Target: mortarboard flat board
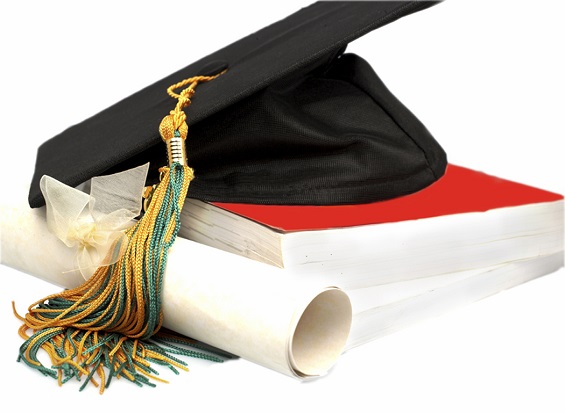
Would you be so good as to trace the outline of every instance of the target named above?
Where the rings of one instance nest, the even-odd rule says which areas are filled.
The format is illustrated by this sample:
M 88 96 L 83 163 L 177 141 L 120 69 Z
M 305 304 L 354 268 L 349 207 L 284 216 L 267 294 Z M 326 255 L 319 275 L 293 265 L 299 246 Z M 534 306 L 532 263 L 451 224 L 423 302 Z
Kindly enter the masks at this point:
M 415 192 L 431 184 L 444 174 L 447 162 L 444 151 L 420 121 L 390 93 L 367 62 L 358 56 L 344 53 L 347 44 L 371 31 L 400 18 L 438 3 L 425 1 L 401 2 L 321 2 L 315 3 L 194 63 L 130 96 L 54 137 L 39 148 L 29 198 L 31 207 L 41 207 L 45 202 L 39 187 L 40 178 L 45 174 L 74 187 L 94 176 L 120 171 L 150 161 L 151 165 L 149 180 L 157 181 L 157 169 L 167 163 L 157 126 L 160 120 L 171 109 L 171 100 L 166 91 L 169 86 L 191 76 L 228 71 L 212 82 L 201 85 L 186 117 L 190 129 L 187 141 L 188 164 L 195 169 L 195 177 L 188 196 L 205 201 L 273 204 L 322 205 L 363 203 L 387 199 Z

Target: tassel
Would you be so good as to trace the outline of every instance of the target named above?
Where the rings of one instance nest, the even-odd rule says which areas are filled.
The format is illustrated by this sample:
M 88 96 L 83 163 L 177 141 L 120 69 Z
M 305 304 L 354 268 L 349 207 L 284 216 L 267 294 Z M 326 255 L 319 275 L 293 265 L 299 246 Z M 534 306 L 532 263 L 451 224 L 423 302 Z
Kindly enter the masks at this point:
M 14 313 L 24 323 L 18 332 L 25 341 L 20 348 L 18 360 L 57 380 L 60 385 L 73 378 L 84 381 L 81 391 L 89 382 L 100 388 L 101 395 L 114 378 L 125 378 L 140 386 L 145 385 L 154 386 L 153 381 L 163 381 L 151 364 L 165 365 L 178 374 L 178 369 L 187 371 L 186 363 L 178 356 L 194 357 L 220 362 L 223 358 L 204 352 L 192 350 L 185 345 L 210 351 L 206 346 L 161 330 L 163 318 L 161 307 L 161 294 L 168 253 L 175 240 L 180 227 L 180 215 L 190 183 L 194 176 L 192 169 L 186 165 L 186 153 L 184 145 L 188 130 L 183 109 L 189 105 L 197 83 L 214 79 L 217 75 L 193 77 L 170 87 L 167 93 L 178 100 L 176 107 L 161 123 L 159 130 L 168 150 L 170 166 L 161 168 L 161 182 L 148 193 L 145 214 L 134 226 L 125 231 L 128 241 L 125 252 L 117 263 L 98 268 L 90 279 L 79 287 L 48 296 L 31 305 L 25 317 L 18 315 L 14 306 Z M 39 361 L 38 353 L 41 348 L 49 355 L 52 367 L 46 367 Z M 188 84 L 187 88 L 177 95 L 174 90 Z

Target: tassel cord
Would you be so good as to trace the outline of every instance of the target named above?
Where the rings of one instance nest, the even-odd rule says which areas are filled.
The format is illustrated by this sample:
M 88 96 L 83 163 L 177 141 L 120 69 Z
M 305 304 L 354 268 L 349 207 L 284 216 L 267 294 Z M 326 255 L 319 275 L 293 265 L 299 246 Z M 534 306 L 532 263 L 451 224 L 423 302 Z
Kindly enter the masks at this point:
M 133 264 L 126 261 L 107 267 L 101 267 L 85 285 L 46 297 L 30 307 L 24 319 L 27 326 L 32 329 L 39 330 L 55 327 L 69 327 L 99 331 L 118 332 L 132 338 L 148 338 L 158 331 L 162 322 L 161 309 L 161 290 L 169 249 L 173 244 L 180 226 L 180 212 L 188 187 L 184 177 L 192 178 L 192 172 L 188 167 L 175 164 L 165 175 L 154 196 L 154 201 L 140 223 L 126 234 L 132 236 L 126 254 L 131 253 Z M 155 201 L 163 199 L 161 207 Z M 135 303 L 128 307 L 129 300 Z
M 154 376 L 158 373 L 149 367 L 150 362 L 167 366 L 173 371 L 178 373 L 177 367 L 186 371 L 185 363 L 173 355 L 182 355 L 217 361 L 223 359 L 208 354 L 178 347 L 167 341 L 167 336 L 161 339 L 158 333 L 162 325 L 161 294 L 169 249 L 175 241 L 180 225 L 180 214 L 193 172 L 189 167 L 175 163 L 169 168 L 164 168 L 164 175 L 161 183 L 156 190 L 149 208 L 141 220 L 125 234 L 130 238 L 125 255 L 129 259 L 123 259 L 111 266 L 99 268 L 89 280 L 79 287 L 46 297 L 32 305 L 25 317 L 18 316 L 24 323 L 19 333 L 26 340 L 20 349 L 20 359 L 44 374 L 58 379 L 60 385 L 73 377 L 87 376 L 82 388 L 89 382 L 98 385 L 94 378 L 95 374 L 101 378 L 100 391 L 108 387 L 112 377 L 124 377 L 139 385 L 149 385 L 151 380 L 163 381 Z M 54 368 L 44 367 L 36 356 L 41 347 L 49 354 Z M 110 373 L 106 379 L 103 367 L 109 368 Z M 33 330 L 32 336 L 27 336 L 26 330 Z
M 151 363 L 167 366 L 178 375 L 178 369 L 187 370 L 186 364 L 176 356 L 187 356 L 222 362 L 222 358 L 209 354 L 214 350 L 201 346 L 207 353 L 187 349 L 178 345 L 191 346 L 198 349 L 198 345 L 190 340 L 178 338 L 169 332 L 160 333 L 163 321 L 161 295 L 169 250 L 174 243 L 181 225 L 180 216 L 189 185 L 194 176 L 192 169 L 187 166 L 184 145 L 188 130 L 183 109 L 190 105 L 196 84 L 217 78 L 223 72 L 215 76 L 197 76 L 172 85 L 167 92 L 178 101 L 176 107 L 162 120 L 159 130 L 168 148 L 169 166 L 161 169 L 161 181 L 150 195 L 150 201 L 142 218 L 125 233 L 128 242 L 123 255 L 115 264 L 99 267 L 89 279 L 78 287 L 50 295 L 30 305 L 25 316 L 19 316 L 13 303 L 14 314 L 23 322 L 18 332 L 24 341 L 20 348 L 18 360 L 57 380 L 60 385 L 73 378 L 86 378 L 80 390 L 90 383 L 100 388 L 100 394 L 108 387 L 113 377 L 123 377 L 139 386 L 145 385 L 154 386 L 151 380 L 161 381 Z M 52 368 L 45 367 L 37 357 L 42 348 L 51 360 Z M 175 89 L 189 85 L 177 94 Z

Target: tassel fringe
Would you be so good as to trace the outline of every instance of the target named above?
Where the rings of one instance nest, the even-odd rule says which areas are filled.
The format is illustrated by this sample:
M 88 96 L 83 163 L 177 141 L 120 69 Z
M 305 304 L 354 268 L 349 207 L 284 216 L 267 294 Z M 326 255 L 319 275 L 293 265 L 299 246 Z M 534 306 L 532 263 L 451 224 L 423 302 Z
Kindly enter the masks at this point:
M 14 307 L 14 313 L 24 323 L 18 332 L 25 341 L 21 347 L 18 360 L 57 380 L 61 385 L 73 378 L 84 381 L 81 391 L 89 382 L 100 388 L 100 394 L 108 387 L 112 379 L 123 377 L 140 386 L 156 386 L 152 381 L 162 381 L 152 365 L 166 366 L 178 374 L 178 369 L 187 370 L 186 363 L 177 356 L 186 356 L 221 362 L 222 358 L 204 352 L 191 350 L 184 345 L 198 347 L 197 343 L 168 334 L 160 333 L 163 317 L 161 306 L 161 295 L 165 268 L 169 249 L 175 241 L 180 225 L 180 214 L 193 173 L 192 168 L 174 162 L 170 167 L 162 169 L 162 180 L 155 190 L 147 211 L 135 226 L 126 231 L 129 242 L 125 254 L 118 262 L 110 266 L 98 268 L 94 275 L 81 286 L 45 297 L 30 306 L 25 317 L 19 316 Z M 38 353 L 41 348 L 49 355 L 52 367 L 46 367 L 38 360 Z

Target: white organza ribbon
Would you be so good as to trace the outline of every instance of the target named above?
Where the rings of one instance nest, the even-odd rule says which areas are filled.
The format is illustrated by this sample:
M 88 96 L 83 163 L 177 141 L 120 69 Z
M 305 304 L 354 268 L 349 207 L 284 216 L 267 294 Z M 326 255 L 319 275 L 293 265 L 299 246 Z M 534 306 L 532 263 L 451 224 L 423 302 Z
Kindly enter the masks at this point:
M 86 281 L 98 267 L 110 265 L 118 261 L 127 245 L 127 238 L 124 231 L 135 224 L 134 218 L 141 213 L 142 195 L 146 180 L 149 164 L 145 165 L 115 174 L 92 178 L 90 185 L 90 195 L 79 190 L 66 185 L 46 175 L 41 178 L 40 187 L 46 202 L 47 225 L 50 231 L 69 247 L 76 249 L 77 267 Z

